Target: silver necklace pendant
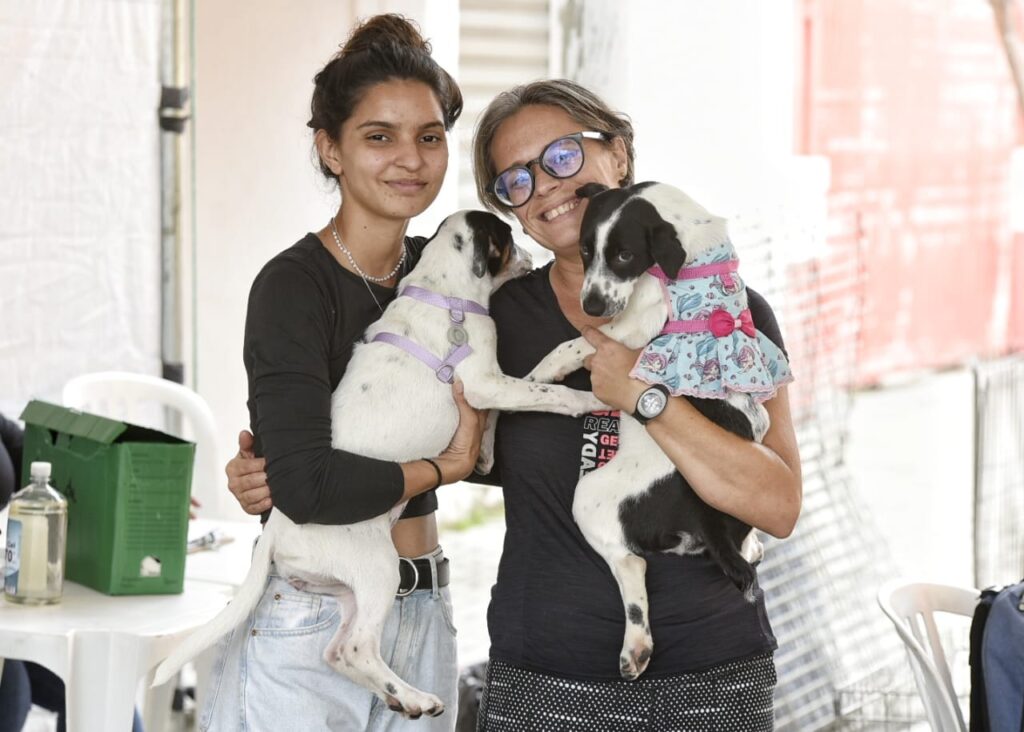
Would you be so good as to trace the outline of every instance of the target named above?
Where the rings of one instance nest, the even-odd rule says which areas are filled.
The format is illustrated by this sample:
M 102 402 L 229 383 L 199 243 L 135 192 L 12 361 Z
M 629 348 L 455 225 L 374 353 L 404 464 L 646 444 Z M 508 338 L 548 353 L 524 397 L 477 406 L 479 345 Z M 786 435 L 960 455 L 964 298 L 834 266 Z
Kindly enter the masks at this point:
M 399 259 L 393 270 L 388 274 L 381 276 L 372 276 L 365 273 L 359 266 L 351 252 L 342 242 L 336 226 L 335 217 L 331 218 L 331 231 L 336 244 L 339 250 L 345 255 L 355 271 L 364 281 L 368 281 L 376 283 L 382 283 L 387 281 L 396 276 L 405 262 L 407 251 L 403 241 L 402 251 Z

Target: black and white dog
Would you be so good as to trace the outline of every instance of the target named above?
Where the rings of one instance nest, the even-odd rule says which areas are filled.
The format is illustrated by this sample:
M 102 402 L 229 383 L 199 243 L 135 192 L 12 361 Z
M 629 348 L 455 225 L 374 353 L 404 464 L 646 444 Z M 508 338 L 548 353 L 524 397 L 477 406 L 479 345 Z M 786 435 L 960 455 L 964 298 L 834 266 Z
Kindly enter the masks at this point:
M 333 447 L 380 459 L 403 462 L 441 454 L 449 444 L 460 419 L 449 386 L 455 375 L 463 381 L 467 401 L 477 409 L 547 411 L 575 416 L 603 407 L 590 393 L 508 377 L 500 372 L 496 359 L 495 327 L 486 310 L 491 293 L 507 280 L 526 273 L 531 267 L 529 255 L 514 244 L 510 227 L 492 214 L 465 210 L 448 217 L 425 248 L 417 267 L 401 281 L 400 294 L 368 329 L 332 398 Z M 380 657 L 380 634 L 399 585 L 399 558 L 391 538 L 391 528 L 405 506 L 402 502 L 388 514 L 355 524 L 340 526 L 296 524 L 278 510 L 272 512 L 254 552 L 251 569 L 233 601 L 216 618 L 192 636 L 157 669 L 154 685 L 165 682 L 178 668 L 245 620 L 261 597 L 272 559 L 280 575 L 298 589 L 335 596 L 342 608 L 340 626 L 322 656 L 334 669 L 373 692 L 393 709 L 410 718 L 439 714 L 445 709 L 437 696 L 414 688 L 397 676 Z
M 695 407 L 710 420 L 745 439 L 761 441 L 769 427 L 768 413 L 760 402 L 770 396 L 725 387 L 718 360 L 707 354 L 716 337 L 709 332 L 680 344 L 667 324 L 684 323 L 679 329 L 693 335 L 723 314 L 707 307 L 707 302 L 727 304 L 741 311 L 746 307 L 746 292 L 735 273 L 735 257 L 728 239 L 725 220 L 712 215 L 678 189 L 659 183 L 645 183 L 614 190 L 591 182 L 576 192 L 590 199 L 581 224 L 581 253 L 586 269 L 581 298 L 584 309 L 589 315 L 614 318 L 600 330 L 630 348 L 659 347 L 640 359 L 663 377 L 671 393 L 688 395 Z M 752 527 L 704 503 L 637 420 L 622 414 L 618 452 L 605 466 L 582 477 L 575 493 L 573 514 L 586 539 L 607 562 L 621 590 L 627 621 L 619 668 L 623 677 L 633 680 L 645 670 L 652 652 L 643 555 L 648 552 L 707 553 L 749 600 L 756 576 L 751 563 L 760 559 L 763 550 Z M 582 337 L 562 344 L 537 365 L 527 378 L 543 382 L 558 380 L 579 368 L 593 349 Z M 664 285 L 666 272 L 669 280 L 683 279 L 688 271 L 714 280 L 724 292 L 701 301 L 696 283 L 675 295 Z M 732 368 L 743 373 L 743 379 L 765 364 L 751 346 L 739 345 Z M 692 320 L 675 320 L 679 307 L 698 310 Z M 726 315 L 728 334 L 741 326 L 740 318 Z M 702 386 L 712 383 L 715 398 L 703 398 Z M 753 331 L 747 310 L 745 328 Z M 711 259 L 711 265 L 694 265 Z

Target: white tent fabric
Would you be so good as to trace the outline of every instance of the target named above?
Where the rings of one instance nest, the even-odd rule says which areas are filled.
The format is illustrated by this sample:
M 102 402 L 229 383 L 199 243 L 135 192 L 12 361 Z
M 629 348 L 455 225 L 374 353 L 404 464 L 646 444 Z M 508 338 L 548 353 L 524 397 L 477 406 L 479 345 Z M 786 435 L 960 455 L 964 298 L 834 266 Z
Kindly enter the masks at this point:
M 113 369 L 158 374 L 160 361 L 160 202 L 158 106 L 159 96 L 160 0 L 55 0 L 48 2 L 18 2 L 4 0 L 0 2 L 0 411 L 15 418 L 29 398 L 36 397 L 59 401 L 60 388 L 69 377 L 89 371 Z

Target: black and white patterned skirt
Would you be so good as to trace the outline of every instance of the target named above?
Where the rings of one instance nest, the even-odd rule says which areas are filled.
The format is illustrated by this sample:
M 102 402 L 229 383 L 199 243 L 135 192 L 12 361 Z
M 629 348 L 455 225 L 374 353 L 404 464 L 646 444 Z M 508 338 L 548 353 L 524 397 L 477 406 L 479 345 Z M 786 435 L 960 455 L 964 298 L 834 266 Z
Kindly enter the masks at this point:
M 748 659 L 727 663 L 704 671 L 662 678 L 601 682 L 571 680 L 534 672 L 494 660 L 489 663 L 486 685 L 479 712 L 478 732 L 712 732 L 762 732 L 773 730 L 773 694 L 776 682 L 776 673 L 771 653 Z

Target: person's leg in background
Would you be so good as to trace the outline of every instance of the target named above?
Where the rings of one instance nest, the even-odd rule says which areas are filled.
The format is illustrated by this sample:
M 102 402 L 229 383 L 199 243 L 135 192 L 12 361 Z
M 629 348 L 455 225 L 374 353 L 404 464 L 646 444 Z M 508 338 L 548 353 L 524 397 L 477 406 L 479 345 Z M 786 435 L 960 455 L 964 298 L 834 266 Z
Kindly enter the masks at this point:
M 55 674 L 48 669 L 32 662 L 25 662 L 25 668 L 30 688 L 31 702 L 50 711 L 58 713 L 56 732 L 66 732 L 66 720 L 65 689 L 63 681 Z M 143 732 L 142 722 L 137 710 L 134 714 L 132 732 Z
M 0 675 L 0 732 L 20 732 L 31 708 L 31 692 L 29 679 L 25 668 L 25 664 L 21 661 L 8 659 L 4 661 L 2 675 Z

